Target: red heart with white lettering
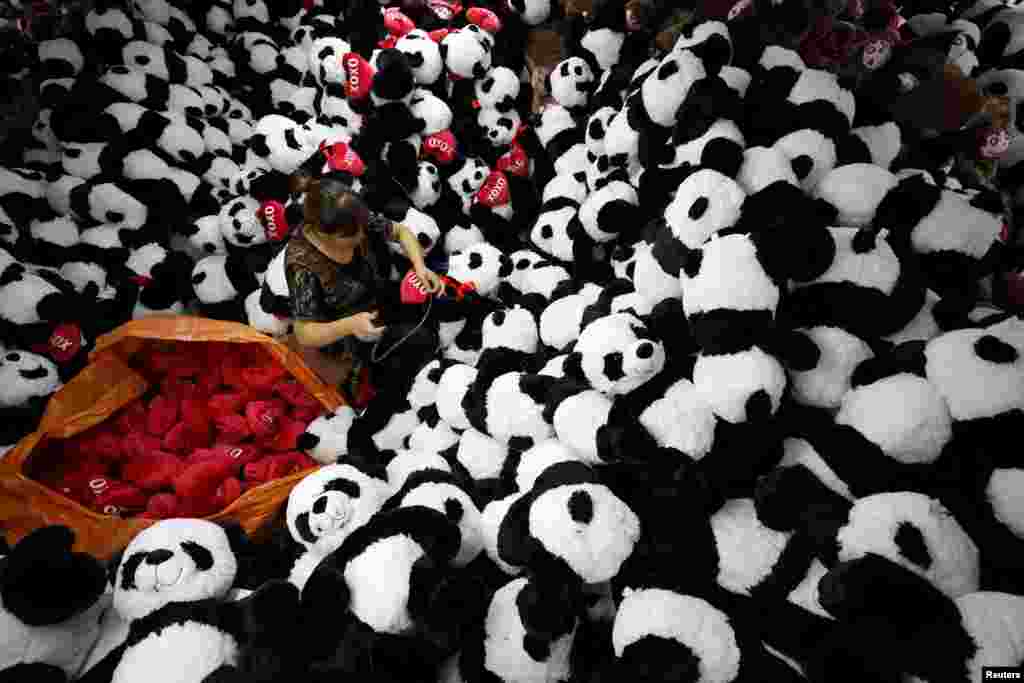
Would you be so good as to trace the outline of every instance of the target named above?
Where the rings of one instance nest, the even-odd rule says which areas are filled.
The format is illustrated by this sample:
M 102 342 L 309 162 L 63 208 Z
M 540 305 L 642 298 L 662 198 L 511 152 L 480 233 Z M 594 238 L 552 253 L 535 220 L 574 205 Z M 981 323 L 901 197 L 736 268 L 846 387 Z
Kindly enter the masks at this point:
M 406 15 L 397 8 L 386 8 L 384 11 L 384 24 L 386 29 L 392 34 L 400 38 L 416 28 L 415 23 Z
M 67 362 L 79 353 L 82 343 L 82 336 L 80 327 L 73 323 L 62 323 L 55 327 L 46 344 L 47 354 L 60 365 Z
M 342 66 L 346 75 L 345 92 L 347 98 L 354 101 L 364 100 L 369 94 L 372 84 L 374 73 L 373 67 L 359 54 L 351 52 L 345 54 L 342 58 Z
M 357 177 L 362 175 L 365 171 L 365 164 L 359 156 L 347 143 L 340 142 L 324 147 L 323 150 L 328 165 L 331 170 L 345 172 Z
M 496 34 L 501 31 L 502 25 L 501 21 L 495 13 L 488 9 L 481 7 L 473 7 L 468 10 L 466 15 L 469 22 L 478 26 L 491 34 Z
M 286 218 L 285 207 L 279 202 L 274 200 L 270 200 L 263 203 L 260 208 L 260 213 L 266 236 L 269 241 L 281 241 L 286 237 L 289 231 L 289 227 Z
M 529 159 L 522 147 L 518 143 L 513 143 L 509 151 L 498 159 L 496 166 L 501 171 L 521 177 L 528 177 L 529 173 Z
M 439 165 L 446 165 L 452 162 L 456 158 L 458 146 L 457 142 L 453 134 L 448 129 L 425 137 L 421 146 L 421 154 L 436 161 Z
M 441 43 L 444 38 L 450 33 L 450 30 L 446 28 L 430 31 L 428 34 L 431 39 L 432 40 L 437 43 Z
M 389 34 L 389 36 L 382 40 L 378 41 L 378 48 L 383 49 L 391 49 L 395 47 L 399 38 L 400 37 L 393 34 Z
M 495 170 L 490 173 L 482 186 L 475 196 L 475 200 L 479 203 L 492 209 L 498 207 L 506 205 L 510 202 L 510 190 L 507 177 L 503 172 Z
M 433 13 L 442 21 L 450 21 L 456 16 L 462 12 L 463 8 L 461 4 L 447 0 L 430 0 L 427 5 Z

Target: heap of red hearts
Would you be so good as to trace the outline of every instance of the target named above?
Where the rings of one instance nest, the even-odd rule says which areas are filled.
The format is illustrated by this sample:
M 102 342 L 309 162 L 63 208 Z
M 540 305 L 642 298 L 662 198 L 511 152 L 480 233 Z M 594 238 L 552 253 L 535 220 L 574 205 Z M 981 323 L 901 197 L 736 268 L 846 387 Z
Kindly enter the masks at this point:
M 150 518 L 203 517 L 223 510 L 249 489 L 316 466 L 317 462 L 297 450 L 296 441 L 311 421 L 325 409 L 290 373 L 257 344 L 180 342 L 168 348 L 151 349 L 136 355 L 131 364 L 152 383 L 150 391 L 95 427 L 66 440 L 51 440 L 31 458 L 33 478 L 98 513 L 123 517 L 140 515 Z

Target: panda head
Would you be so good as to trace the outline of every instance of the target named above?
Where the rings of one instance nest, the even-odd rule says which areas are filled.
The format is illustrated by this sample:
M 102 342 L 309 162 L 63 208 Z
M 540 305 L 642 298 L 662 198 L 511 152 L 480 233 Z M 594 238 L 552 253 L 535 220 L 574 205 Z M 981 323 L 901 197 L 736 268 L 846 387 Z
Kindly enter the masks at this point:
M 612 629 L 612 645 L 615 656 L 613 668 L 618 679 L 648 680 L 650 675 L 665 680 L 702 680 L 726 683 L 737 680 L 744 654 L 730 617 L 703 599 L 659 588 L 627 589 L 619 605 Z
M 140 532 L 126 548 L 112 577 L 114 607 L 122 618 L 129 620 L 140 619 L 171 603 L 188 603 L 223 598 L 233 586 L 238 568 L 237 559 L 228 534 L 222 527 L 212 522 L 196 519 L 171 519 L 160 521 Z
M 528 26 L 537 26 L 544 23 L 551 17 L 553 3 L 549 0 L 506 0 L 506 6 L 512 12 L 518 14 L 524 23 Z
M 340 457 L 346 455 L 348 451 L 348 435 L 356 416 L 354 412 L 350 406 L 342 406 L 336 411 L 319 416 L 308 425 L 305 431 L 297 440 L 297 447 L 318 462 L 325 465 L 337 462 Z
M 506 113 L 515 109 L 520 93 L 521 83 L 519 77 L 509 67 L 497 66 L 488 71 L 484 77 L 476 80 L 474 84 L 474 91 L 476 99 L 481 109 L 493 109 Z
M 129 4 L 132 11 L 138 20 L 152 22 L 164 26 L 169 24 L 173 15 L 171 4 L 164 0 L 132 0 Z
M 492 56 L 490 44 L 484 36 L 485 32 L 474 25 L 470 24 L 445 36 L 442 40 L 439 47 L 440 53 L 450 77 L 457 79 L 471 79 L 484 78 L 492 66 Z
M 416 84 L 414 75 L 406 54 L 393 48 L 381 50 L 374 59 L 375 72 L 371 88 L 371 95 L 378 104 L 384 102 L 408 102 L 414 93 Z
M 605 485 L 601 484 L 592 469 L 578 460 L 559 462 L 548 467 L 538 476 L 527 493 L 513 502 L 498 531 L 498 554 L 510 565 L 523 567 L 560 566 L 568 580 L 591 584 L 607 581 L 614 577 L 631 554 L 640 534 L 640 522 L 635 513 Z
M 575 239 L 583 231 L 577 216 L 577 210 L 571 205 L 560 208 L 550 208 L 539 215 L 530 233 L 530 240 L 533 246 L 541 252 L 553 259 L 563 262 L 572 262 L 574 258 Z
M 421 368 L 415 377 L 408 395 L 409 404 L 415 409 L 423 408 L 434 405 L 436 401 L 439 382 L 444 373 L 455 362 L 442 359 L 434 359 Z
M 511 259 L 496 247 L 486 242 L 481 242 L 470 247 L 464 251 L 454 252 L 450 255 L 448 275 L 457 281 L 465 283 L 474 282 L 477 291 L 483 296 L 488 296 L 495 293 L 502 280 L 513 273 L 513 265 Z
M 238 197 L 223 205 L 218 217 L 221 232 L 226 243 L 239 247 L 248 248 L 262 244 L 267 241 L 266 232 L 259 219 L 259 203 L 250 196 Z
M 842 398 L 850 388 L 854 371 L 860 363 L 874 356 L 871 346 L 861 338 L 837 326 L 819 325 L 799 331 L 814 344 L 817 351 L 817 361 L 813 367 L 789 368 L 788 372 L 793 399 L 803 405 L 828 409 L 838 408 Z
M 416 208 L 422 210 L 435 204 L 441 196 L 442 188 L 442 180 L 436 165 L 427 161 L 419 161 L 417 169 L 417 183 L 410 193 L 410 198 Z
M 929 341 L 925 348 L 925 373 L 948 404 L 953 420 L 962 421 L 999 417 L 1024 409 L 1024 381 L 1021 370 L 1024 365 L 1024 323 L 1018 317 L 1008 317 L 1000 322 L 981 328 L 950 331 Z
M 424 122 L 423 135 L 431 135 L 448 129 L 452 124 L 453 115 L 451 109 L 446 102 L 429 91 L 418 87 L 413 93 L 409 103 L 409 108 L 413 116 L 418 120 Z
M 662 371 L 666 361 L 665 350 L 661 343 L 651 338 L 643 322 L 632 313 L 621 312 L 598 318 L 584 327 L 568 362 L 576 376 L 589 383 L 595 389 L 611 395 L 625 394 L 641 386 Z
M 475 559 L 483 550 L 484 546 L 480 508 L 473 498 L 451 473 L 434 470 L 426 470 L 413 473 L 406 479 L 402 488 L 395 493 L 385 508 L 419 506 L 433 509 L 443 514 L 450 522 L 458 527 L 460 534 L 460 544 L 458 552 L 452 563 L 455 567 L 464 567 Z
M 56 365 L 49 359 L 37 354 L 19 350 L 7 350 L 0 358 L 0 377 L 3 381 L 0 385 L 0 407 L 6 408 L 20 406 L 33 399 L 45 398 L 62 386 Z
M 475 157 L 468 157 L 455 171 L 448 175 L 447 182 L 450 188 L 459 196 L 468 197 L 476 193 L 483 185 L 491 170 L 483 160 Z
M 277 114 L 270 114 L 263 117 L 256 123 L 252 137 L 248 140 L 248 145 L 257 157 L 265 159 L 274 170 L 290 175 L 315 152 L 315 147 L 309 145 L 304 138 L 300 125 L 288 118 Z
M 200 254 L 206 255 L 221 254 L 226 252 L 224 236 L 221 230 L 220 215 L 201 216 L 180 230 L 187 239 L 190 245 Z
M 438 44 L 424 31 L 420 29 L 415 29 L 405 35 L 397 41 L 395 48 L 404 54 L 411 68 L 416 84 L 428 86 L 436 83 L 444 68 L 444 64 Z
M 441 238 L 441 231 L 436 221 L 428 214 L 421 211 L 414 207 L 410 207 L 401 222 L 416 238 L 424 254 L 429 254 Z M 401 245 L 393 244 L 391 249 L 397 254 L 402 254 Z
M 203 180 L 210 184 L 216 192 L 229 193 L 231 197 L 240 194 L 247 194 L 247 192 L 238 193 L 233 184 L 238 176 L 242 173 L 242 168 L 230 158 L 222 156 L 215 156 L 211 161 L 209 167 L 203 175 Z
M 390 492 L 386 482 L 370 476 L 350 464 L 331 464 L 323 467 L 304 477 L 289 494 L 286 512 L 287 526 L 294 540 L 308 549 L 328 550 L 338 547 L 344 539 L 356 529 L 364 525 L 385 503 Z
M 481 109 L 477 116 L 477 124 L 481 131 L 482 138 L 493 147 L 503 148 L 511 144 L 518 131 L 521 121 L 517 112 L 513 110 L 504 113 L 495 109 Z
M 672 201 L 665 209 L 665 219 L 674 236 L 689 248 L 695 249 L 699 247 L 713 235 L 733 225 L 739 220 L 746 195 L 740 184 L 731 178 L 713 169 L 702 169 L 686 178 L 680 185 Z
M 838 531 L 836 537 L 840 561 L 854 560 L 869 553 L 880 555 L 924 577 L 950 597 L 956 597 L 979 590 L 979 549 L 953 516 L 939 501 L 919 493 L 905 491 L 875 494 L 856 500 L 850 510 L 847 524 Z
M 547 90 L 550 95 L 558 104 L 571 110 L 585 107 L 598 82 L 592 70 L 585 60 L 579 57 L 571 57 L 557 64 L 547 77 Z
M 520 306 L 494 311 L 484 318 L 482 329 L 483 340 L 482 349 L 507 349 L 527 354 L 534 354 L 538 347 L 539 336 L 537 323 L 533 314 L 526 308 Z
M 216 304 L 231 301 L 241 294 L 228 270 L 229 264 L 229 257 L 225 254 L 215 254 L 201 259 L 195 264 L 190 281 L 197 299 L 203 304 Z

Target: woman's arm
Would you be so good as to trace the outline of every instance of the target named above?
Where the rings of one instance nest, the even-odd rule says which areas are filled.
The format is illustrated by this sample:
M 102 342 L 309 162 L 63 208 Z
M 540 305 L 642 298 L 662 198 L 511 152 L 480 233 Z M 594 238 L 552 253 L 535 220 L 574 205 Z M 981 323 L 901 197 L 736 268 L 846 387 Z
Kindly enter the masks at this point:
M 409 228 L 399 223 L 395 223 L 392 228 L 392 238 L 402 246 L 402 250 L 413 266 L 414 270 L 418 273 L 422 272 L 426 268 L 422 246 L 420 245 L 416 236 Z
M 293 327 L 296 339 L 302 347 L 323 348 L 353 334 L 353 317 L 348 317 L 328 322 L 318 322 L 303 320 L 294 320 Z

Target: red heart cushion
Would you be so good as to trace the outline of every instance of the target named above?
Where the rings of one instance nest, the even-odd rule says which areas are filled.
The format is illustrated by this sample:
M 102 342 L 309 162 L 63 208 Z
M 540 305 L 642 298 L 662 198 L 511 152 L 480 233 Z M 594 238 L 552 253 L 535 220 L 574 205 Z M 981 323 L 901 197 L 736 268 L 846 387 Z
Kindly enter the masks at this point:
M 154 451 L 124 463 L 121 468 L 121 475 L 128 483 L 132 484 L 145 491 L 157 491 L 169 487 L 178 475 L 185 469 L 186 465 L 173 454 L 160 451 Z
M 466 15 L 469 22 L 478 26 L 491 34 L 495 34 L 501 31 L 502 25 L 501 21 L 495 13 L 488 9 L 481 7 L 472 7 L 467 11 Z
M 150 401 L 148 406 L 147 423 L 147 431 L 151 436 L 161 437 L 169 431 L 177 421 L 180 407 L 178 401 L 172 397 L 164 395 L 159 395 Z
M 528 177 L 529 173 L 529 159 L 522 147 L 517 143 L 513 143 L 509 151 L 504 155 L 498 159 L 496 166 L 498 170 L 521 177 Z
M 384 10 L 384 24 L 389 33 L 400 38 L 416 28 L 415 23 L 398 8 L 390 7 Z
M 345 54 L 342 58 L 342 64 L 346 75 L 345 94 L 348 99 L 354 101 L 362 101 L 369 95 L 374 74 L 374 68 L 358 53 L 351 52 Z
M 490 208 L 500 207 L 508 204 L 510 200 L 510 192 L 508 180 L 504 173 L 496 170 L 491 172 L 478 192 L 475 197 L 476 201 Z
M 322 147 L 321 150 L 325 155 L 328 165 L 332 171 L 340 171 L 348 173 L 354 176 L 362 176 L 365 171 L 365 164 L 356 152 L 347 143 L 339 142 L 331 145 Z
M 458 150 L 458 145 L 455 137 L 448 129 L 425 137 L 421 145 L 421 154 L 426 157 L 432 159 L 440 165 L 446 165 L 452 162 L 456 158 Z

